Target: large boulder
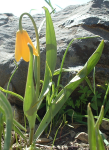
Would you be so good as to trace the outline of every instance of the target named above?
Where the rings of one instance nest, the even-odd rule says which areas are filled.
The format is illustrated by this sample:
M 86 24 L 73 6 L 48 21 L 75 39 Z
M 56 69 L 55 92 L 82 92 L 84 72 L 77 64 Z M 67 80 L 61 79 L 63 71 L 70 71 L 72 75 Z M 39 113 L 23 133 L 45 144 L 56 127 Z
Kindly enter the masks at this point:
M 73 67 L 74 71 L 64 74 L 61 82 L 65 85 L 75 74 L 75 70 L 79 70 L 85 63 L 97 47 L 102 39 L 104 39 L 105 45 L 103 53 L 96 67 L 96 80 L 102 85 L 106 79 L 109 80 L 109 66 L 108 68 L 109 60 L 109 0 L 94 0 L 82 5 L 73 5 L 69 6 L 62 10 L 52 15 L 52 18 L 55 30 L 57 43 L 57 62 L 56 69 L 60 67 L 61 61 L 64 53 L 70 41 L 74 38 L 99 35 L 99 38 L 94 38 L 82 40 L 75 40 L 72 44 L 69 49 L 64 63 L 64 67 L 67 68 Z M 14 59 L 15 44 L 16 32 L 18 28 L 19 19 L 12 14 L 5 13 L 7 14 L 0 14 L 0 86 L 4 87 L 8 81 L 15 68 Z M 23 96 L 24 94 L 27 74 L 28 64 L 21 59 L 18 63 L 18 69 L 12 79 L 11 83 L 15 90 L 15 92 Z M 44 77 L 45 59 L 46 44 L 45 37 L 45 23 L 39 35 L 40 39 L 41 64 L 41 79 L 45 78 Z M 26 29 L 30 36 L 33 42 L 35 41 L 35 32 L 32 24 L 30 19 L 25 16 L 22 21 L 24 30 Z M 41 14 L 37 14 L 33 16 L 38 28 L 45 16 L 45 15 Z

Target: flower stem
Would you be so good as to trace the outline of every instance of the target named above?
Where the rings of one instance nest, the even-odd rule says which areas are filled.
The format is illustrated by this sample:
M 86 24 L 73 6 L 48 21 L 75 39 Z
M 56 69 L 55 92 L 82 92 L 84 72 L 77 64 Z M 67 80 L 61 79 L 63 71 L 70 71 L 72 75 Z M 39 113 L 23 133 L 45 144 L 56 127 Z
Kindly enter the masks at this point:
M 34 132 L 34 128 L 31 128 L 30 131 L 29 141 L 29 145 L 32 145 L 33 138 Z
M 23 30 L 22 25 L 22 17 L 25 15 L 27 15 L 31 20 L 33 24 L 35 31 L 36 36 L 36 40 L 37 46 L 36 45 L 38 52 L 39 56 L 37 58 L 35 55 L 34 66 L 34 73 L 36 88 L 36 99 L 37 101 L 39 96 L 40 82 L 40 53 L 39 38 L 38 31 L 34 20 L 32 16 L 28 13 L 24 13 L 20 16 L 19 23 L 19 30 L 22 31 Z

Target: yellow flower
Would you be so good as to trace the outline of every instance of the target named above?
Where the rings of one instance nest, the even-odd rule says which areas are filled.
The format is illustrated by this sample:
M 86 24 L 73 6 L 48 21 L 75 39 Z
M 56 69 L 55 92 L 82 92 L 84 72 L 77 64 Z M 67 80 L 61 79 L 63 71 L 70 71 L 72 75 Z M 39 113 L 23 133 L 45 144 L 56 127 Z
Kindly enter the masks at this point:
M 38 56 L 38 52 L 34 46 L 28 34 L 25 30 L 20 31 L 19 29 L 16 34 L 16 38 L 15 51 L 15 58 L 17 62 L 19 61 L 21 57 L 27 62 L 28 62 L 30 58 L 28 57 L 30 57 L 30 53 L 29 48 L 27 44 L 30 43 L 33 49 L 33 54 L 37 56 Z

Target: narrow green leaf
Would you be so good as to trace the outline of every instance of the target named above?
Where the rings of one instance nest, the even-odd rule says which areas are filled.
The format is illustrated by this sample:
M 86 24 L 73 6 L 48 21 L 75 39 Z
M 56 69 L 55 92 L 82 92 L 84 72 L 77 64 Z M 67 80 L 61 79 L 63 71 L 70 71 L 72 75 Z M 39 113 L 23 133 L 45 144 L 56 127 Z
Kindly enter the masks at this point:
M 104 114 L 104 106 L 102 106 L 101 109 L 99 116 L 95 125 L 96 126 L 94 127 L 99 129 L 99 127 L 102 122 L 102 121 Z
M 96 89 L 95 84 L 95 68 L 94 66 L 93 73 L 93 83 L 94 93 L 95 95 L 95 87 Z
M 90 106 L 90 103 L 89 103 L 87 108 L 88 118 L 88 138 L 90 150 L 97 150 L 96 145 L 96 140 L 95 129 L 94 125 L 95 127 L 95 123 L 94 120 Z
M 109 98 L 108 100 L 105 107 L 104 112 L 104 116 L 105 116 L 109 109 Z
M 13 121 L 13 115 L 10 103 L 9 102 L 6 98 L 2 92 L 0 92 L 0 105 L 1 109 L 3 109 L 5 113 L 6 117 L 6 133 L 5 137 L 4 146 L 3 150 L 8 150 L 10 147 L 11 133 Z
M 66 56 L 67 53 L 69 48 L 74 41 L 74 40 L 83 39 L 94 38 L 99 36 L 95 36 L 93 37 L 84 37 L 76 38 L 72 39 L 68 45 L 66 50 L 63 56 L 60 68 L 60 70 L 57 82 L 57 86 L 59 86 L 62 72 L 63 65 L 65 60 Z M 58 93 L 58 92 L 59 91 L 55 92 Z
M 104 106 L 102 106 L 101 109 L 98 119 L 95 126 L 96 136 L 97 146 L 97 150 L 105 150 L 103 139 L 101 135 L 100 134 L 99 127 L 102 121 L 104 112 Z
M 108 84 L 104 98 L 103 103 L 103 105 L 105 105 L 109 91 L 109 82 Z
M 26 132 L 27 132 L 27 129 L 24 127 L 18 122 L 13 118 L 13 124 L 19 128 L 20 129 Z
M 49 12 L 47 8 L 45 7 L 43 7 L 45 11 L 46 15 L 46 61 L 47 63 L 45 67 L 45 72 L 44 81 L 41 93 L 39 97 L 39 102 L 40 100 L 39 104 L 37 105 L 37 109 L 38 109 L 42 101 L 40 101 L 44 95 L 45 95 L 46 91 L 49 87 L 49 84 L 51 80 L 55 69 L 57 57 L 57 45 L 56 40 L 55 33 L 51 17 Z M 49 69 L 51 70 L 52 76 L 51 75 Z
M 105 138 L 103 133 L 99 130 L 99 132 L 103 140 L 103 141 L 107 147 L 108 145 L 109 147 L 109 143 L 106 138 Z
M 71 94 L 78 86 L 85 78 L 93 69 L 94 67 L 97 63 L 98 62 L 103 50 L 104 45 L 104 41 L 101 41 L 101 42 L 98 47 L 97 49 L 89 59 L 86 63 L 82 70 L 80 71 L 79 71 L 77 75 L 66 85 L 64 89 L 62 89 L 56 97 L 54 101 L 47 112 L 46 113 L 36 132 L 35 135 L 36 140 L 44 130 L 49 123 L 50 123 L 51 119 L 52 118 L 54 117 L 63 105 L 67 100 L 68 98 Z M 52 111 L 52 115 L 51 113 Z
M 93 93 L 94 93 L 91 83 L 87 76 L 86 77 L 85 79 L 90 88 Z
M 97 63 L 101 56 L 104 46 L 104 40 L 102 40 L 97 49 L 92 55 L 94 56 L 92 58 L 91 56 L 88 60 L 87 68 L 88 68 L 87 74 L 88 74 L 92 71 L 94 67 Z
M 100 134 L 98 127 L 96 130 L 95 128 L 96 133 L 96 137 L 97 145 L 97 150 L 105 150 L 105 149 L 102 137 Z M 92 150 L 93 150 L 93 149 L 92 148 Z
M 97 150 L 105 150 L 103 140 L 100 134 L 99 127 L 102 121 L 104 112 L 104 106 L 101 107 L 101 110 L 97 121 L 96 124 L 93 124 L 93 120 L 94 120 L 91 110 L 90 105 L 88 105 L 88 130 L 89 144 L 91 150 L 93 150 L 94 143 L 93 139 L 94 140 L 96 141 L 95 146 L 97 147 Z M 90 112 L 90 116 L 89 114 Z M 93 129 L 94 127 L 94 131 Z M 96 136 L 96 140 L 95 139 Z
M 2 137 L 3 127 L 3 113 L 0 112 L 0 150 L 1 150 L 1 146 L 2 140 L 1 142 Z
M 31 109 L 31 113 L 30 115 L 29 111 L 32 107 L 35 102 L 36 102 L 35 99 L 35 92 L 33 80 L 33 51 L 31 46 L 29 44 L 30 52 L 30 60 L 28 69 L 28 73 L 26 85 L 25 93 L 23 107 L 24 112 L 26 116 L 33 116 L 31 115 L 35 112 L 32 110 Z
M 54 9 L 53 7 L 50 0 L 45 0 L 45 2 L 49 5 L 52 10 Z M 54 10 L 53 14 L 55 11 L 56 10 Z
M 101 135 L 100 134 L 99 129 L 100 125 L 102 122 L 102 121 L 104 114 L 104 106 L 102 106 L 101 109 L 99 116 L 95 125 L 96 137 L 97 145 L 97 149 L 100 150 L 105 150 L 103 140 Z
M 23 134 L 25 133 L 22 133 L 20 129 L 15 125 L 13 125 L 13 130 L 19 135 L 27 142 L 27 137 Z
M 25 114 L 29 122 L 30 128 L 34 128 L 36 115 L 35 116 L 36 109 L 33 109 L 32 107 L 36 102 L 35 96 L 35 92 L 33 78 L 33 50 L 31 45 L 29 44 L 28 44 L 30 51 L 30 60 L 28 69 L 28 73 L 26 86 L 24 99 L 23 108 Z
M 23 97 L 22 96 L 11 91 L 6 90 L 1 87 L 0 86 L 0 90 L 5 93 L 12 95 L 18 98 L 22 101 L 23 101 Z
M 83 69 L 82 68 L 82 66 L 78 66 L 80 67 L 72 67 L 68 69 L 64 68 L 62 68 L 62 72 L 69 72 L 73 71 L 78 72 L 79 68 Z M 53 76 L 54 74 L 54 76 L 59 74 L 60 73 L 60 69 L 56 69 L 58 70 L 55 70 Z
M 4 121 L 6 121 L 6 115 L 4 110 L 1 106 L 0 109 L 0 113 L 2 113 L 4 117 Z
M 16 66 L 16 68 L 12 74 L 8 82 L 7 89 L 8 91 L 10 83 L 16 71 L 17 71 L 18 67 L 17 63 L 14 61 L 14 62 Z M 6 99 L 8 95 L 8 94 L 7 92 L 6 95 Z

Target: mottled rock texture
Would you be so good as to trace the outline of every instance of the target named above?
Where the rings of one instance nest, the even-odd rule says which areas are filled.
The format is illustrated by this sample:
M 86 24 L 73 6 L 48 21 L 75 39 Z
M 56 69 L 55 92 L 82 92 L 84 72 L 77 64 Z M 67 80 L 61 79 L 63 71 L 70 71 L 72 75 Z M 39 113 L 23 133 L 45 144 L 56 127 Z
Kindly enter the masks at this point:
M 99 62 L 96 67 L 96 79 L 99 84 L 104 82 L 106 79 L 109 80 L 109 23 L 109 0 L 94 0 L 82 5 L 73 5 L 69 6 L 62 10 L 52 15 L 52 18 L 55 30 L 57 43 L 57 62 L 56 69 L 60 67 L 60 64 L 64 53 L 70 41 L 74 38 L 99 35 L 101 37 L 91 39 L 81 40 L 77 40 L 73 42 L 68 51 L 65 61 L 64 66 L 66 68 L 73 67 L 82 68 L 79 66 L 84 66 L 85 63 L 97 47 L 102 39 L 104 39 L 105 45 L 103 53 Z M 19 19 L 12 14 L 5 13 L 7 14 L 0 14 L 0 86 L 4 87 L 4 86 L 8 81 L 15 68 L 14 59 L 15 42 L 16 32 L 18 28 Z M 26 81 L 28 64 L 21 59 L 18 63 L 18 69 L 12 79 L 11 83 L 18 94 L 24 95 L 25 85 Z M 45 23 L 39 35 L 40 39 L 41 62 L 41 79 L 43 79 L 44 75 L 46 47 L 45 34 Z M 35 32 L 32 24 L 30 19 L 25 16 L 22 21 L 23 27 L 29 34 L 33 42 L 35 41 Z M 63 75 L 62 82 L 64 85 L 75 75 L 75 71 Z M 37 14 L 33 16 L 38 28 L 41 23 L 45 16 L 44 14 Z

